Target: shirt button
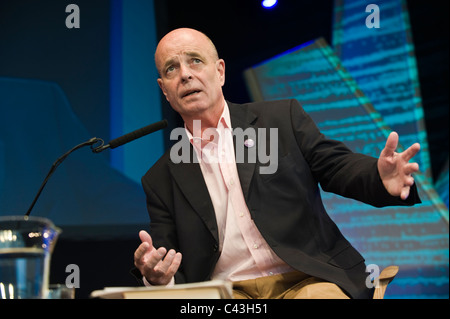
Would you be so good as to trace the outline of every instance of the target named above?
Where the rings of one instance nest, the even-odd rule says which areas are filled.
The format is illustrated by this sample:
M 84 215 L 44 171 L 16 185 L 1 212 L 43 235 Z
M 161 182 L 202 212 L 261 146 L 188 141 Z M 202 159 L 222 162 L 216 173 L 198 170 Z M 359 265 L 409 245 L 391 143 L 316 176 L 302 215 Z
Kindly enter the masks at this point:
M 244 213 L 242 212 L 240 212 L 239 216 L 242 217 L 244 216 Z
M 259 246 L 255 243 L 253 246 L 254 249 L 258 249 Z
M 230 185 L 233 185 L 234 184 L 234 180 L 232 179 L 230 179 Z

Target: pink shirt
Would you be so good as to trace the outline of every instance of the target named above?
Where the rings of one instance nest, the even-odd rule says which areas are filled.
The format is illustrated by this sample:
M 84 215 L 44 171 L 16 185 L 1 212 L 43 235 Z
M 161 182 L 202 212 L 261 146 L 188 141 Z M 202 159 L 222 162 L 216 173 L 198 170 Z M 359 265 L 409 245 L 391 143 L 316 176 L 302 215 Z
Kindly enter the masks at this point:
M 208 129 L 203 134 L 203 139 L 194 136 L 186 129 L 187 134 L 195 149 L 201 170 L 209 192 L 216 215 L 219 233 L 219 247 L 221 254 L 211 279 L 220 279 L 234 281 L 252 279 L 265 276 L 293 271 L 293 269 L 280 259 L 273 251 L 264 239 L 257 228 L 252 219 L 245 201 L 236 166 L 230 116 L 228 105 L 224 101 L 224 109 L 217 128 Z M 211 135 L 213 139 L 210 143 Z

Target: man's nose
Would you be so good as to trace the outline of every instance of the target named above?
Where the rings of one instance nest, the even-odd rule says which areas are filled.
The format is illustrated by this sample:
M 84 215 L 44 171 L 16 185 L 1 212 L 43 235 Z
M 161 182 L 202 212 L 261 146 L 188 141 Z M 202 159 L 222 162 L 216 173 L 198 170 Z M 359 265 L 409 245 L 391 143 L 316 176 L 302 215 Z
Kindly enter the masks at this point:
M 185 65 L 181 65 L 180 68 L 180 73 L 182 81 L 187 81 L 192 79 L 192 73 L 189 67 Z

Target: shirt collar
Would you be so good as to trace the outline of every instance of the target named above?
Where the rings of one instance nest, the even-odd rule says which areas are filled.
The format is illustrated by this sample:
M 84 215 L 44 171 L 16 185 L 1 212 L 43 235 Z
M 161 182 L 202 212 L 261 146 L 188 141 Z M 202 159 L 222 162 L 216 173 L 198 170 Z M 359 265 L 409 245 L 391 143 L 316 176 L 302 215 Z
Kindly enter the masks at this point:
M 227 102 L 225 100 L 224 102 L 224 106 L 223 111 L 218 122 L 216 129 L 220 129 L 222 127 L 226 129 L 231 128 L 231 121 L 230 114 Z M 209 141 L 204 140 L 200 137 L 194 137 L 187 127 L 185 123 L 184 126 L 187 135 L 191 143 L 196 147 L 196 143 L 194 143 L 194 140 L 200 140 L 201 142 L 202 147 L 204 147 Z

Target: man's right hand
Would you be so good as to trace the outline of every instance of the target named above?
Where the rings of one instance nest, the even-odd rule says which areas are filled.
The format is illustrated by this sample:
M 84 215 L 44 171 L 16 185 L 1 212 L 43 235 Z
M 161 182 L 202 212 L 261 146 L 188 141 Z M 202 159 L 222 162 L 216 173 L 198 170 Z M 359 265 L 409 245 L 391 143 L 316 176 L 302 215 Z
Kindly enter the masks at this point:
M 151 285 L 166 285 L 170 282 L 180 266 L 182 257 L 181 253 L 177 253 L 172 249 L 167 252 L 167 249 L 163 247 L 156 249 L 153 245 L 151 236 L 147 232 L 143 230 L 139 232 L 139 236 L 142 242 L 135 252 L 134 255 L 134 264 Z

